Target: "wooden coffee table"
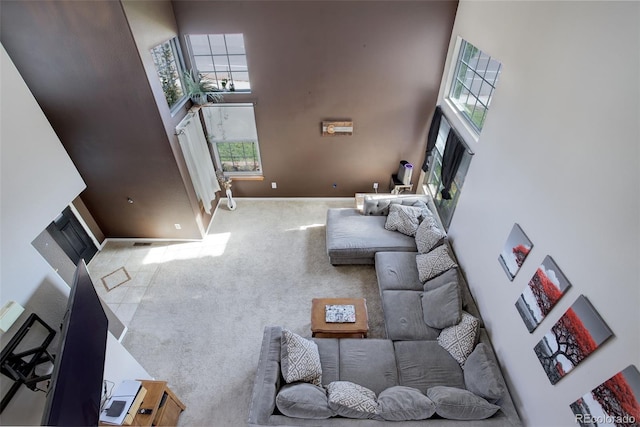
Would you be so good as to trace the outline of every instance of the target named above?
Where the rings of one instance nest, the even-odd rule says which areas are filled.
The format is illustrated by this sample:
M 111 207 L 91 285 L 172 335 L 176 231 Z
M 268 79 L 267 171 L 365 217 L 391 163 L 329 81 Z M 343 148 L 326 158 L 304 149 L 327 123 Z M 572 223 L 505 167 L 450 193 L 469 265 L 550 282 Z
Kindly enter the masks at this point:
M 320 338 L 366 338 L 369 329 L 368 324 L 368 317 L 366 303 L 366 299 L 362 298 L 317 298 L 312 300 L 311 323 L 312 336 Z M 325 305 L 354 305 L 356 320 L 354 323 L 327 323 L 325 320 Z

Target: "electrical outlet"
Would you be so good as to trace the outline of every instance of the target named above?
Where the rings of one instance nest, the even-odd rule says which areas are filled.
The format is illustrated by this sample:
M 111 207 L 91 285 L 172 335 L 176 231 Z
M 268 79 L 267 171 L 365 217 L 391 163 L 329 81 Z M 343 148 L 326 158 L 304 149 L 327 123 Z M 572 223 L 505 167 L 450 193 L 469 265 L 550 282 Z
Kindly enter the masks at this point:
M 273 189 L 277 189 L 277 184 L 276 182 L 272 182 L 271 184 L 271 188 Z
M 373 189 L 376 190 L 378 189 L 378 184 L 379 183 L 375 182 L 373 184 Z
M 178 230 L 182 229 L 181 228 L 181 225 L 179 224 L 174 224 L 175 228 Z

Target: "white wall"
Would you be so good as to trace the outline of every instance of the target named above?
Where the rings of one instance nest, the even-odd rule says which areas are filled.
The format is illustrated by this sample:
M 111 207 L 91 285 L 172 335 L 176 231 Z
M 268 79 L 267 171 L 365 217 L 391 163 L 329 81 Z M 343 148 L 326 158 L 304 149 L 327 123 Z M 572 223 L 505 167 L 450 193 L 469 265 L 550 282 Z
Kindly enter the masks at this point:
M 61 321 L 66 307 L 69 288 L 62 279 L 30 244 L 62 210 L 86 187 L 83 181 L 52 128 L 3 47 L 1 46 L 0 118 L 0 306 L 13 299 L 26 308 L 25 312 L 9 331 L 0 337 L 3 344 L 14 334 L 30 312 L 35 312 L 52 327 L 57 328 Z M 23 386 L 0 417 L 0 423 L 4 425 L 27 424 L 39 424 L 44 403 L 44 393 L 34 393 Z M 120 365 L 134 369 L 139 376 L 148 375 L 123 348 L 112 349 L 121 345 L 110 336 L 108 359 L 113 351 Z M 10 383 L 4 375 L 0 375 L 3 393 Z
M 447 65 L 458 35 L 503 62 L 503 69 L 485 126 L 478 142 L 472 144 L 475 153 L 450 230 L 454 247 L 479 305 L 520 412 L 527 425 L 575 425 L 569 404 L 632 363 L 640 368 L 640 252 L 640 157 L 639 152 L 640 2 L 489 2 L 461 1 L 459 5 Z M 616 335 L 552 387 L 532 349 L 579 295 L 584 293 Z M 533 334 L 529 334 L 513 305 L 546 255 L 552 256 L 573 286 Z M 510 282 L 496 259 L 514 222 L 520 224 L 535 246 L 514 281 Z M 444 111 L 451 118 L 451 109 Z

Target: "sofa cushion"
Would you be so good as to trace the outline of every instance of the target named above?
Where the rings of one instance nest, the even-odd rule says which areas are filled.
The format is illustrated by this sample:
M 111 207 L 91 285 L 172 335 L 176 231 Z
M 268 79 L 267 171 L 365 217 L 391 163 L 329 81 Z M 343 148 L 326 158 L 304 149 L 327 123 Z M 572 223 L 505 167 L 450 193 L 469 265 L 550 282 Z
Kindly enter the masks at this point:
M 435 404 L 425 395 L 415 388 L 402 386 L 396 386 L 385 390 L 378 395 L 378 408 L 380 417 L 388 421 L 399 421 L 420 420 L 430 418 L 435 412 Z
M 419 253 L 428 253 L 434 248 L 442 243 L 446 237 L 446 233 L 441 229 L 439 227 L 433 217 L 428 217 L 421 222 L 416 231 L 415 236 L 417 249 Z
M 478 343 L 467 359 L 464 365 L 464 380 L 467 389 L 477 395 L 493 403 L 497 402 L 503 397 L 506 392 L 499 367 L 491 355 L 491 352 L 486 344 L 482 343 Z
M 318 347 L 319 354 L 322 372 L 322 384 L 326 385 L 331 382 L 339 380 L 339 339 L 331 338 L 312 338 Z
M 340 368 L 340 380 L 353 382 L 362 385 L 377 394 L 390 387 L 398 385 L 398 380 L 394 350 L 392 341 L 380 339 L 341 339 L 339 360 Z
M 482 320 L 478 309 L 468 287 L 466 282 L 460 272 L 458 267 L 453 267 L 440 275 L 425 282 L 423 288 L 425 292 L 432 290 L 449 283 L 457 283 L 461 293 L 463 309 L 475 317 L 480 321 L 480 325 L 482 326 Z
M 478 420 L 488 418 L 498 411 L 500 407 L 491 403 L 467 390 L 449 387 L 439 386 L 430 388 L 427 392 L 427 396 L 433 401 L 436 407 L 436 413 L 444 418 L 456 420 Z
M 418 273 L 416 265 L 416 252 L 378 252 L 375 256 L 375 266 L 379 289 L 381 293 L 386 290 L 412 290 L 419 291 L 423 290 L 423 286 L 418 277 Z
M 425 323 L 432 328 L 442 329 L 459 323 L 461 319 L 462 309 L 461 295 L 457 283 L 450 283 L 430 291 L 424 292 L 421 299 L 422 300 L 423 316 Z
M 440 333 L 439 329 L 432 328 L 425 323 L 423 313 L 421 299 L 422 292 L 418 291 L 400 291 L 393 290 L 382 292 L 382 302 L 387 338 L 391 340 L 436 340 Z
M 281 367 L 284 379 L 288 383 L 299 381 L 308 382 L 317 385 L 321 385 L 322 370 L 317 345 L 312 341 L 304 338 L 288 330 L 283 329 L 282 334 Z
M 453 260 L 446 245 L 442 245 L 437 247 L 430 252 L 425 254 L 420 254 L 416 255 L 416 263 L 419 276 L 419 280 L 423 283 L 443 273 L 453 267 L 458 266 Z
M 396 204 L 392 204 L 389 210 L 389 214 L 385 223 L 385 229 L 391 231 L 397 231 L 409 236 L 414 236 L 420 223 L 419 217 L 423 214 L 420 208 Z
M 476 345 L 479 335 L 479 320 L 464 311 L 460 322 L 456 325 L 443 329 L 437 339 L 438 344 L 448 351 L 459 364 L 463 366 Z
M 375 393 L 363 386 L 347 381 L 336 381 L 327 385 L 329 407 L 338 415 L 350 418 L 370 419 L 376 417 L 378 406 Z
M 325 419 L 335 415 L 334 411 L 330 409 L 326 391 L 324 388 L 308 383 L 294 383 L 283 386 L 278 393 L 276 397 L 276 405 L 280 412 L 284 415 L 295 418 L 318 419 Z
M 415 388 L 424 393 L 431 387 L 443 385 L 453 387 L 464 388 L 464 382 L 462 369 L 455 359 L 435 341 L 427 340 L 420 341 L 395 341 L 394 345 L 400 385 Z

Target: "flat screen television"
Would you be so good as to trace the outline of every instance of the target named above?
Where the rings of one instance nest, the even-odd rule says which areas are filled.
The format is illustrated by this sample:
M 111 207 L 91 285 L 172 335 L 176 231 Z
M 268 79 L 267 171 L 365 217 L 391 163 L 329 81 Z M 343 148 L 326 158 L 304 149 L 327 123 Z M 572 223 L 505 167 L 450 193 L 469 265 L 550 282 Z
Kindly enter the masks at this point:
M 108 321 L 83 259 L 79 261 L 71 288 L 66 311 L 61 328 L 58 351 L 56 355 L 41 425 L 60 426 L 97 426 L 99 421 L 108 326 Z

